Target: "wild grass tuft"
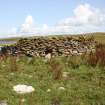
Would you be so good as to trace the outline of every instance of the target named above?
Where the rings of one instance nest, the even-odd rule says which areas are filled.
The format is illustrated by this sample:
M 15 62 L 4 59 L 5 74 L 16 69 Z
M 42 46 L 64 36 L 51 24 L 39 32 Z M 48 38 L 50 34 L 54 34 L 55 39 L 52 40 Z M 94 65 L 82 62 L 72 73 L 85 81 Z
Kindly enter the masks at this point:
M 11 71 L 17 71 L 18 70 L 17 59 L 15 56 L 10 56 L 9 59 L 9 67 Z
M 70 56 L 68 59 L 68 66 L 74 69 L 79 68 L 79 67 L 81 63 L 81 56 L 73 55 L 74 56 Z
M 96 67 L 97 65 L 101 67 L 105 67 L 105 45 L 103 44 L 100 44 L 96 45 L 96 50 L 94 54 L 92 51 L 88 57 L 88 60 L 87 61 L 90 66 Z
M 52 73 L 55 80 L 58 80 L 62 78 L 62 71 L 63 69 L 60 63 L 60 61 L 58 61 L 58 60 L 53 58 L 53 60 L 52 58 L 49 62 L 50 69 Z

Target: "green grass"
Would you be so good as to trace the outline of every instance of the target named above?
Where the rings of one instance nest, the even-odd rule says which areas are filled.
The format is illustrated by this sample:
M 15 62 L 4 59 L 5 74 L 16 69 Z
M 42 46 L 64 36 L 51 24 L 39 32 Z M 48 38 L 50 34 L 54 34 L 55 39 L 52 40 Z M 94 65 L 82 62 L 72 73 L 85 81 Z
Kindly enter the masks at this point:
M 100 32 L 95 32 L 97 33 L 93 33 L 89 34 L 91 33 L 88 34 L 87 32 L 86 37 L 88 38 L 92 36 L 94 37 L 94 38 L 97 42 L 105 44 L 105 33 L 103 32 L 104 33 Z M 82 35 L 80 34 L 76 35 L 72 35 L 72 37 L 77 38 Z
M 19 105 L 20 97 L 17 93 L 13 91 L 13 86 L 20 84 L 32 85 L 35 89 L 35 92 L 32 94 L 28 94 L 24 95 L 25 103 L 24 101 L 23 105 L 56 105 L 51 103 L 59 103 L 58 105 L 105 105 L 105 68 L 96 67 L 92 67 L 81 61 L 80 62 L 76 60 L 73 57 L 72 61 L 69 57 L 68 59 L 64 58 L 56 58 L 52 63 L 55 62 L 51 67 L 51 62 L 50 63 L 46 62 L 43 58 L 31 58 L 33 59 L 26 57 L 16 58 L 10 58 L 10 57 L 5 60 L 0 60 L 0 101 L 5 100 L 8 102 L 8 105 Z M 94 36 L 96 41 L 103 43 L 105 43 L 105 34 L 103 33 L 95 33 Z M 63 72 L 68 72 L 68 76 L 67 78 L 61 77 L 63 78 L 59 78 Z M 59 90 L 59 87 L 63 87 L 66 89 L 64 90 Z M 54 75 L 58 75 L 58 79 L 54 79 Z M 56 62 L 58 62 L 57 64 L 60 67 L 56 67 Z M 48 89 L 51 89 L 51 92 L 47 92 Z M 11 40 L 17 40 L 19 39 L 15 38 Z M 12 39 L 8 39 L 6 40 L 10 40 Z M 76 37 L 78 36 L 73 36 Z
M 105 32 L 93 32 L 93 33 L 86 33 L 85 35 L 88 37 L 89 37 L 92 35 L 96 38 L 97 41 L 101 41 L 101 40 L 105 42 L 104 39 L 105 39 Z M 63 35 L 62 33 L 61 35 L 46 35 L 45 37 L 47 37 L 47 38 L 52 38 L 52 37 L 62 37 L 62 36 L 65 37 L 65 36 L 71 36 L 75 38 L 77 37 L 85 34 L 67 34 L 67 35 L 65 35 L 65 34 Z M 0 40 L 2 40 L 2 41 L 17 41 L 23 37 L 10 37 L 10 38 L 0 38 Z M 36 35 L 31 36 L 31 37 L 29 36 L 29 37 L 26 37 L 26 38 L 32 39 L 32 38 L 39 38 L 44 36 L 40 36 L 40 35 L 39 36 L 38 35 L 36 36 Z M 24 37 L 25 38 L 25 37 Z
M 16 44 L 0 44 L 0 46 L 11 46 Z
M 105 33 L 97 33 L 95 34 L 94 35 L 94 36 L 97 42 L 98 41 L 100 43 L 101 43 L 105 44 Z
M 58 61 L 61 66 L 61 71 L 64 72 L 68 72 L 68 78 L 66 79 L 62 77 L 61 79 L 55 80 L 53 77 L 52 71 L 51 70 L 50 63 L 45 62 L 43 58 L 33 58 L 33 59 L 26 57 L 22 57 L 20 58 L 15 58 L 16 62 L 12 61 L 14 59 L 8 58 L 7 60 L 3 61 L 0 62 L 0 100 L 7 100 L 8 104 L 11 105 L 19 105 L 19 100 L 20 96 L 16 93 L 13 90 L 13 86 L 18 84 L 22 84 L 31 85 L 35 88 L 35 92 L 32 94 L 28 94 L 24 95 L 25 103 L 24 101 L 23 105 L 52 105 L 53 102 L 56 101 L 60 103 L 60 105 L 105 105 L 105 70 L 101 68 L 97 67 L 93 68 L 87 65 L 82 64 L 77 68 L 73 69 L 68 63 L 68 62 L 69 61 L 64 58 L 56 58 L 55 61 Z M 57 89 L 60 87 L 64 87 L 65 89 L 66 90 L 61 90 Z M 47 89 L 51 89 L 51 92 L 47 92 Z

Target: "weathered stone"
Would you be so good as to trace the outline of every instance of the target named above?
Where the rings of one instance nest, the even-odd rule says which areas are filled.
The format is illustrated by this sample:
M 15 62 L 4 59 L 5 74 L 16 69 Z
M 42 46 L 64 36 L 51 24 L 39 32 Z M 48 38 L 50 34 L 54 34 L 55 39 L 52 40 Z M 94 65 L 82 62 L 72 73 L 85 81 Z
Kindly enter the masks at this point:
M 8 101 L 2 100 L 4 101 L 0 101 L 0 105 L 8 105 L 7 102 Z
M 47 53 L 49 54 L 45 55 L 45 59 L 48 60 L 52 59 L 51 58 L 51 53 Z
M 8 49 L 8 50 L 9 55 L 10 54 L 14 54 L 12 53 L 16 54 L 21 53 L 26 55 L 39 56 L 43 57 L 50 53 L 53 56 L 71 55 L 75 54 L 80 55 L 87 52 L 88 53 L 90 53 L 90 51 L 96 52 L 95 51 L 96 42 L 94 40 L 86 39 L 83 36 L 78 38 L 73 38 L 70 36 L 64 36 L 62 37 L 52 37 L 48 38 L 44 37 L 36 38 L 31 39 L 33 38 L 27 39 L 29 38 L 20 39 L 15 46 L 10 46 L 10 48 L 5 48 Z M 14 51 L 14 47 L 16 47 L 15 49 Z

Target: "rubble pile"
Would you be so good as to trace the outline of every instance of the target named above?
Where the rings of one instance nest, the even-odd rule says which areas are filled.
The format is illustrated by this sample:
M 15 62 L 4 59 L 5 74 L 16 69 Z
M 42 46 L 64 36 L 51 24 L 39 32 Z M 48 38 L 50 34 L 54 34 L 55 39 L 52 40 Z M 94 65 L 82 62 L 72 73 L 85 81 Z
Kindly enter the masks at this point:
M 86 38 L 83 36 L 77 38 L 73 38 L 70 36 L 62 36 L 60 37 L 53 37 L 47 38 L 49 37 L 32 38 L 26 38 L 20 39 L 17 43 L 15 47 L 18 49 L 17 52 L 18 53 L 19 51 L 22 55 L 23 54 L 31 56 L 37 56 L 44 57 L 48 54 L 50 53 L 52 57 L 53 56 L 61 56 L 76 55 L 81 55 L 85 53 L 85 54 L 89 54 L 90 52 L 94 52 L 95 50 L 96 43 L 94 39 L 92 38 Z

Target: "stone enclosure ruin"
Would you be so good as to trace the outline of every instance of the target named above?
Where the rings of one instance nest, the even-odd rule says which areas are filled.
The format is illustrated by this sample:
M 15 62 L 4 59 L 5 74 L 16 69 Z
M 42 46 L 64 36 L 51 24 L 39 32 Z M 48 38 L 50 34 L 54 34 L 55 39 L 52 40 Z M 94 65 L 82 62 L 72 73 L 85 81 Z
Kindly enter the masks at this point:
M 93 37 L 85 38 L 84 36 L 80 36 L 76 38 L 74 38 L 71 36 L 57 36 L 53 37 L 44 37 L 28 38 L 23 38 L 18 41 L 15 45 L 11 46 L 7 46 L 2 48 L 1 53 L 2 54 L 8 53 L 8 54 L 12 55 L 23 54 L 31 57 L 33 56 L 37 56 L 44 57 L 48 54 L 50 53 L 52 57 L 57 56 L 63 56 L 76 55 L 89 54 L 91 52 L 95 52 L 95 47 L 97 43 L 94 39 Z

